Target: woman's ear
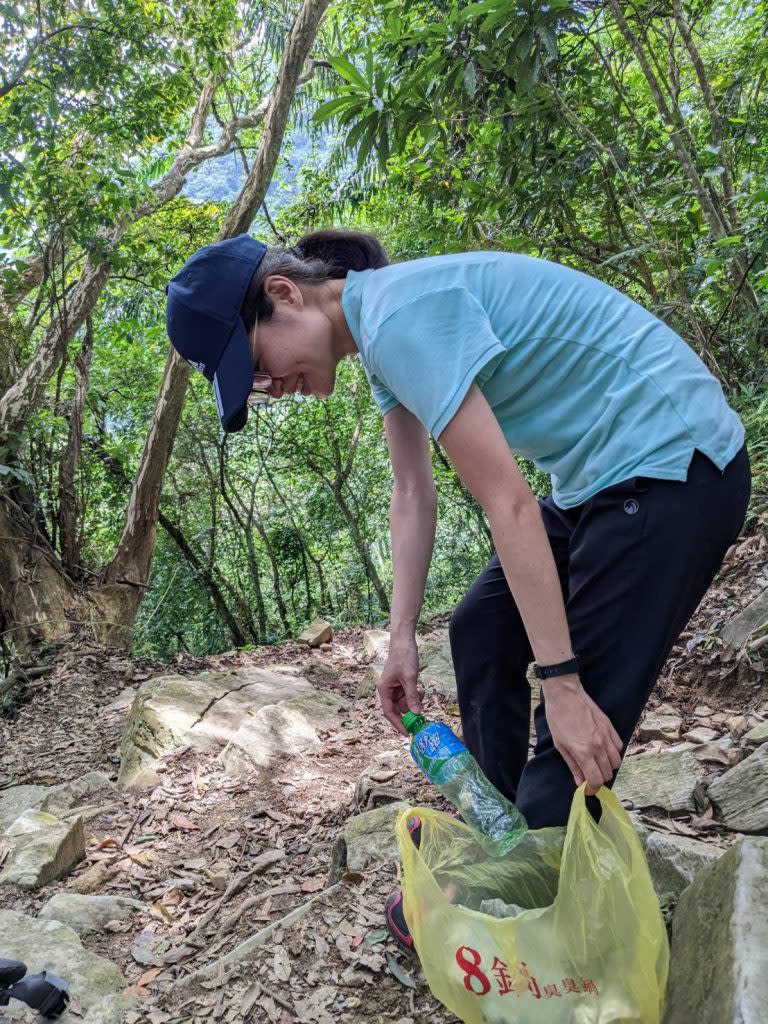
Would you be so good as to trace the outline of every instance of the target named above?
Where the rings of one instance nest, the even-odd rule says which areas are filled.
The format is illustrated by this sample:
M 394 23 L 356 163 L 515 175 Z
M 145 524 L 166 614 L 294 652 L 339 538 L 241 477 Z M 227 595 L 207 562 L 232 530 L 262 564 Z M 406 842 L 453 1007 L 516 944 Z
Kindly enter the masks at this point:
M 301 291 L 296 283 L 282 275 L 275 274 L 267 277 L 264 282 L 264 291 L 273 303 L 287 304 L 301 310 L 304 303 Z

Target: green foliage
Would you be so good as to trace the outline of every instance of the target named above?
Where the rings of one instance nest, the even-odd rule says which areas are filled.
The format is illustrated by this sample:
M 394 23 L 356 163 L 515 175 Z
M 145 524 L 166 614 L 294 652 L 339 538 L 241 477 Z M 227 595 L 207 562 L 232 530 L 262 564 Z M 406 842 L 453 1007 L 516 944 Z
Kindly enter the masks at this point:
M 312 227 L 337 224 L 375 232 L 394 261 L 475 248 L 510 249 L 569 263 L 623 289 L 679 329 L 720 377 L 747 428 L 753 467 L 753 516 L 768 508 L 768 414 L 766 348 L 768 297 L 768 137 L 764 83 L 768 78 L 765 0 L 684 5 L 701 66 L 695 64 L 670 6 L 620 5 L 628 31 L 605 5 L 496 0 L 363 0 L 332 8 L 318 38 L 319 67 L 297 97 L 278 175 L 251 230 L 256 237 L 291 242 Z M 155 0 L 58 0 L 44 7 L 0 2 L 0 207 L 0 394 L 14 382 L 69 295 L 88 255 L 108 254 L 112 274 L 93 314 L 93 349 L 76 481 L 80 586 L 97 579 L 117 543 L 167 355 L 163 286 L 192 252 L 215 238 L 261 138 L 261 125 L 243 130 L 229 154 L 190 173 L 185 194 L 136 220 L 135 215 L 184 143 L 201 84 L 214 75 L 220 83 L 200 143 L 215 142 L 221 123 L 254 109 L 271 81 L 295 8 L 186 0 L 172 8 Z M 171 659 L 180 648 L 200 653 L 285 639 L 321 613 L 337 624 L 386 621 L 391 579 L 388 516 L 391 475 L 379 417 L 358 362 L 340 365 L 336 391 L 325 403 L 297 396 L 255 413 L 241 435 L 223 435 L 206 380 L 194 373 L 166 477 L 152 578 L 136 627 L 135 651 Z M 0 461 L 0 487 L 21 499 L 54 552 L 61 549 L 59 464 L 69 439 L 83 331 L 70 343 L 36 413 L 19 437 L 6 438 Z M 485 517 L 434 444 L 433 468 L 438 494 L 437 536 L 423 615 L 451 610 L 493 551 Z M 41 283 L 25 284 L 25 274 L 54 238 L 63 242 Z M 545 476 L 523 461 L 520 465 L 535 494 L 549 490 Z M 668 114 L 662 108 L 638 57 L 638 48 L 657 78 Z M 106 247 L 114 225 L 128 226 L 119 243 Z M 674 144 L 681 139 L 690 167 Z

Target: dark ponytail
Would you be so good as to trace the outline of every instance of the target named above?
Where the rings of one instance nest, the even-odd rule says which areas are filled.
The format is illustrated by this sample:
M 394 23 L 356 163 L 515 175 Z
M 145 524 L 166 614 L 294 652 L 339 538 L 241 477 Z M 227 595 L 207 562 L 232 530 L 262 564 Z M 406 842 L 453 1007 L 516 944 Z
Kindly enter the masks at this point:
M 272 303 L 264 293 L 264 282 L 269 275 L 278 274 L 287 277 L 296 283 L 317 284 L 333 279 L 345 278 L 350 270 L 359 271 L 384 267 L 389 262 L 384 248 L 375 236 L 360 231 L 327 229 L 312 232 L 303 236 L 296 245 L 289 248 L 274 247 L 267 250 L 248 287 L 241 311 L 247 331 L 258 321 L 268 321 L 274 313 Z

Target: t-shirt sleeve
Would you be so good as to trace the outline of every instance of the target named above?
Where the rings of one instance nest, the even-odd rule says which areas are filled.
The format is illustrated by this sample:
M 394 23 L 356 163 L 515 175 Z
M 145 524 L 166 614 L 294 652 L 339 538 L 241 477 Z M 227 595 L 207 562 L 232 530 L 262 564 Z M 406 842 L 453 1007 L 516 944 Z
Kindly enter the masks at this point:
M 398 399 L 386 388 L 375 374 L 363 363 L 363 368 L 369 384 L 373 398 L 380 410 L 382 416 L 399 404 Z
M 372 373 L 386 393 L 406 407 L 438 438 L 460 406 L 476 376 L 490 360 L 506 351 L 493 330 L 485 309 L 473 293 L 463 286 L 457 285 L 429 291 L 408 301 L 369 332 L 369 357 Z

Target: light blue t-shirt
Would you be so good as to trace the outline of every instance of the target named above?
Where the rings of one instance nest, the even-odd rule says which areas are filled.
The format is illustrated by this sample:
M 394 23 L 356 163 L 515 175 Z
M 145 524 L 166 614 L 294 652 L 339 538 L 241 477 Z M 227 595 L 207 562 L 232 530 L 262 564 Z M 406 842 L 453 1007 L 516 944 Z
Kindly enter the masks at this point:
M 576 506 L 607 486 L 636 475 L 684 481 L 694 449 L 699 449 L 722 470 L 745 442 L 742 422 L 726 402 L 720 384 L 681 337 L 659 319 L 613 287 L 569 267 L 528 256 L 503 252 L 472 252 L 423 258 L 347 275 L 341 303 L 373 393 L 383 415 L 400 402 L 438 439 L 475 381 L 489 403 L 512 450 L 551 475 L 554 501 L 563 508 Z

